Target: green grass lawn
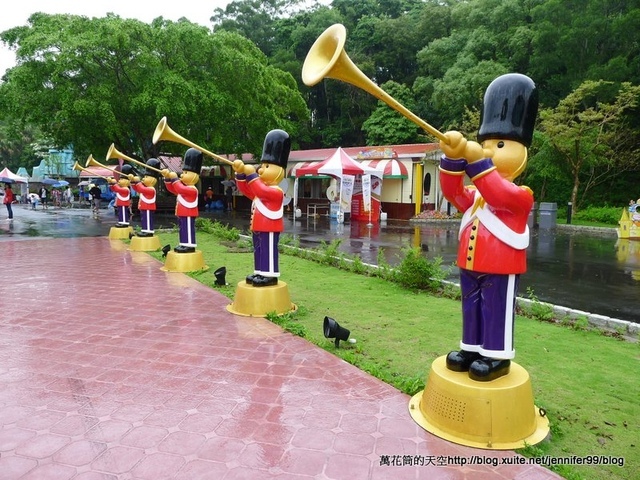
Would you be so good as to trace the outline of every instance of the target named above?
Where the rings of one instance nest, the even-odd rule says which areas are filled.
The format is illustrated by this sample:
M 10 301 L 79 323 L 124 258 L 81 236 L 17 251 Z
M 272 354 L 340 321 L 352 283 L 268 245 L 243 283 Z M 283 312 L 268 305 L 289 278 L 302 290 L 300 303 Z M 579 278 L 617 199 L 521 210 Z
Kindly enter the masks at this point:
M 605 336 L 596 331 L 586 331 L 518 316 L 515 330 L 516 360 L 531 376 L 536 405 L 547 410 L 552 433 L 551 440 L 520 451 L 527 456 L 548 455 L 554 457 L 602 455 L 624 458 L 624 466 L 601 465 L 563 466 L 552 469 L 567 479 L 640 479 L 640 444 L 640 344 Z M 431 363 L 436 358 L 458 348 L 461 325 L 459 301 L 423 292 L 411 291 L 383 279 L 355 273 L 283 253 L 280 257 L 281 280 L 288 284 L 292 301 L 298 306 L 298 311 L 271 320 L 411 395 L 424 388 Z M 209 271 L 188 275 L 232 298 L 237 284 L 253 271 L 253 255 L 247 249 L 236 248 L 208 233 L 198 232 L 198 249 L 202 251 Z M 337 350 L 332 341 L 323 337 L 322 322 L 325 315 L 334 318 L 358 340 L 355 345 L 343 342 Z M 216 288 L 212 271 L 221 266 L 226 266 L 228 286 Z M 162 244 L 177 245 L 177 231 L 159 232 Z

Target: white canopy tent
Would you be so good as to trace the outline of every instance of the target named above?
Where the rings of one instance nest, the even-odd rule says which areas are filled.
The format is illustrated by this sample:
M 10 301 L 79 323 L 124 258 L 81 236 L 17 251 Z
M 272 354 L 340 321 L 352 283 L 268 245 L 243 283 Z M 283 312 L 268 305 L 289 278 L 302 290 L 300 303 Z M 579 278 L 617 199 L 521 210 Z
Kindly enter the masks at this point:
M 320 162 L 309 163 L 302 167 L 295 170 L 294 192 L 294 213 L 297 209 L 297 184 L 299 178 L 310 177 L 316 177 L 322 175 L 330 176 L 342 180 L 344 175 L 351 175 L 355 176 L 368 174 L 379 179 L 383 179 L 383 169 L 374 168 L 358 162 L 352 158 L 340 147 L 329 157 Z M 342 194 L 340 189 L 340 195 Z
M 29 179 L 27 177 L 23 177 L 16 174 L 6 167 L 0 171 L 0 178 L 6 178 L 16 183 L 20 184 L 20 191 L 15 193 L 21 196 L 28 194 L 28 183 Z

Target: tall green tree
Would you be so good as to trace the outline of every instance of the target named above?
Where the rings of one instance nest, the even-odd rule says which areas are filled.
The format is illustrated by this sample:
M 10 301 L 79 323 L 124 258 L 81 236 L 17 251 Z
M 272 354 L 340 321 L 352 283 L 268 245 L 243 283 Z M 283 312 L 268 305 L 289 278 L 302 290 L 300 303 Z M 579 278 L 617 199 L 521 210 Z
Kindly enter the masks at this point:
M 630 170 L 638 170 L 640 166 L 640 144 L 637 132 L 629 127 L 630 113 L 638 114 L 638 99 L 640 95 L 640 86 L 634 86 L 629 83 L 618 85 L 603 81 L 586 81 L 560 102 L 556 108 L 542 110 L 540 114 L 540 128 L 546 137 L 543 147 L 540 151 L 538 160 L 556 160 L 561 162 L 563 170 L 568 173 L 572 185 L 571 196 L 572 207 L 575 212 L 585 200 L 590 190 L 606 180 Z
M 363 124 L 363 130 L 366 134 L 367 141 L 366 145 L 390 145 L 408 143 L 417 143 L 426 141 L 425 135 L 417 125 L 403 116 L 384 102 L 378 101 L 378 107 Z M 392 81 L 390 81 L 382 85 L 383 90 L 394 99 L 411 112 L 414 107 L 414 103 L 411 91 L 407 87 Z
M 531 11 L 531 18 L 535 28 L 530 56 L 530 74 L 539 84 L 546 103 L 554 105 L 576 88 L 585 80 L 604 80 L 640 84 L 640 0 L 623 1 L 611 0 L 544 0 Z
M 217 31 L 227 31 L 237 33 L 252 41 L 265 55 L 272 56 L 277 47 L 274 42 L 278 18 L 284 15 L 288 15 L 294 12 L 296 6 L 300 4 L 302 0 L 234 0 L 222 8 L 216 8 L 213 15 L 210 19 Z
M 112 15 L 90 19 L 80 16 L 33 14 L 26 27 L 18 27 L 2 33 L 0 38 L 16 50 L 18 65 L 9 71 L 0 89 L 0 109 L 6 118 L 35 124 L 60 147 L 72 145 L 80 157 L 92 153 L 99 160 L 112 141 L 125 154 L 147 158 L 161 152 L 183 152 L 185 147 L 172 144 L 152 145 L 151 139 L 155 125 L 162 116 L 167 116 L 170 124 L 179 134 L 209 150 L 225 153 L 259 152 L 266 132 L 274 128 L 284 128 L 296 138 L 297 129 L 306 122 L 308 111 L 291 75 L 270 66 L 264 54 L 251 42 L 237 34 L 226 32 L 212 33 L 206 28 L 186 21 L 170 22 L 160 18 L 149 24 Z
M 35 166 L 41 159 L 34 145 L 43 136 L 31 125 L 22 125 L 18 123 L 4 121 L 0 121 L 0 168 L 7 167 L 15 173 L 19 167 L 29 168 Z

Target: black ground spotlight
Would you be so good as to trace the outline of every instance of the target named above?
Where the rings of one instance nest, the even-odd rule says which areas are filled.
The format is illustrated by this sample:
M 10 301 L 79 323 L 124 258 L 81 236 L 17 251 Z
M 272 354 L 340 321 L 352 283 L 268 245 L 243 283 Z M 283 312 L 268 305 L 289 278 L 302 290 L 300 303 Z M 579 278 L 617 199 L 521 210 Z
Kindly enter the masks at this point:
M 348 340 L 350 334 L 350 330 L 342 327 L 332 318 L 325 316 L 323 324 L 323 329 L 325 338 L 335 338 L 335 344 L 336 348 L 339 348 L 339 342 Z
M 162 248 L 162 256 L 165 258 L 171 249 L 171 247 L 169 243 Z
M 228 285 L 225 278 L 226 276 L 226 267 L 223 266 L 214 271 L 214 275 L 216 279 L 215 281 L 215 285 L 219 285 L 221 286 Z

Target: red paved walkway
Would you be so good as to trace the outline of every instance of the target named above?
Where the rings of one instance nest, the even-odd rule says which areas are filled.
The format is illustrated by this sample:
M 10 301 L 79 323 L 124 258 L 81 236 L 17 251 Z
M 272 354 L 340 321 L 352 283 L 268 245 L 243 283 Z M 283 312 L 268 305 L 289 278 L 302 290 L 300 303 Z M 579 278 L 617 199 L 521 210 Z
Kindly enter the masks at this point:
M 540 467 L 398 466 L 381 465 L 382 460 L 412 459 L 422 463 L 439 456 L 470 458 L 471 454 L 512 458 L 514 452 L 490 452 L 454 445 L 433 436 L 416 425 L 408 413 L 409 397 L 298 337 L 290 335 L 268 321 L 231 315 L 224 307 L 230 302 L 221 294 L 181 274 L 160 271 L 161 264 L 144 253 L 124 251 L 124 243 L 102 238 L 73 238 L 0 242 L 3 271 L 0 320 L 0 479 L 18 479 L 332 479 L 550 479 L 559 477 Z

